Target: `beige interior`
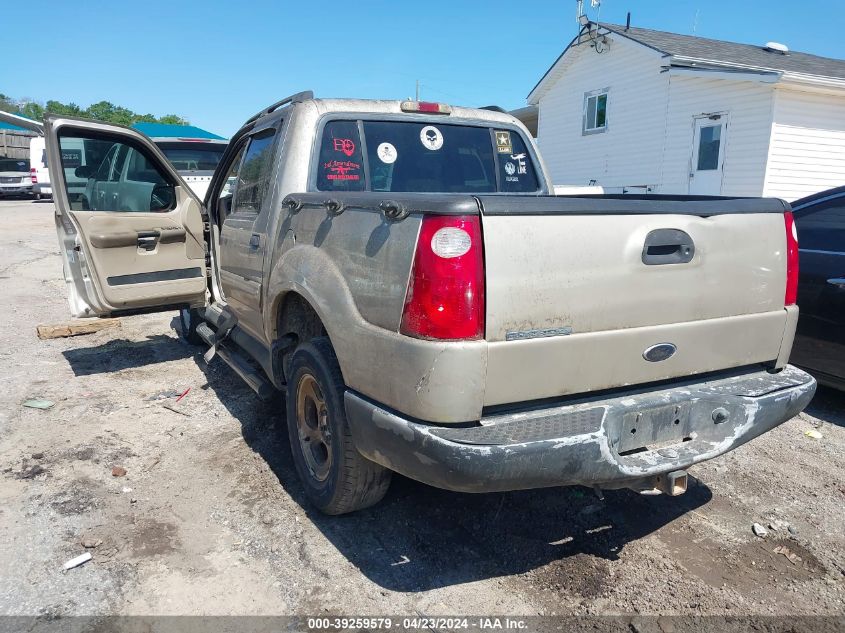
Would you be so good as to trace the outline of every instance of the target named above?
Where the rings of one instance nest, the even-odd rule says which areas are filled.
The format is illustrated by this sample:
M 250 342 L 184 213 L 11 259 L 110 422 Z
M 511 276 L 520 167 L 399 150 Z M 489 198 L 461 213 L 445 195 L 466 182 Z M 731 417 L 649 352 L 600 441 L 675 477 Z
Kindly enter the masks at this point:
M 204 294 L 206 285 L 202 217 L 198 203 L 181 186 L 176 188 L 177 202 L 173 210 L 166 212 L 121 212 L 72 210 L 68 213 L 73 219 L 80 237 L 95 291 L 104 306 L 111 311 L 116 311 L 180 303 L 196 303 Z M 157 232 L 159 236 L 150 250 L 139 245 L 139 236 L 150 232 Z M 187 276 L 180 279 L 168 279 L 167 276 Z

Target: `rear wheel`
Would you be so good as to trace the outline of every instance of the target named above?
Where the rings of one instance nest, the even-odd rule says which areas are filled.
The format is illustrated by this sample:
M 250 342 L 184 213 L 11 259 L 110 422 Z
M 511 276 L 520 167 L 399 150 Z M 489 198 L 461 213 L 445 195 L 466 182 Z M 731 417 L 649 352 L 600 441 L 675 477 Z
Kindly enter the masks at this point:
M 179 313 L 180 319 L 180 336 L 187 342 L 193 345 L 200 346 L 204 344 L 203 340 L 196 331 L 197 326 L 202 322 L 202 320 L 197 310 L 193 308 L 182 308 Z
M 291 357 L 289 388 L 287 402 L 288 433 L 295 466 L 310 501 L 324 513 L 335 515 L 352 512 L 375 504 L 383 498 L 390 484 L 391 471 L 363 457 L 356 449 L 346 419 L 343 398 L 345 387 L 333 348 L 327 338 L 319 337 L 299 346 Z

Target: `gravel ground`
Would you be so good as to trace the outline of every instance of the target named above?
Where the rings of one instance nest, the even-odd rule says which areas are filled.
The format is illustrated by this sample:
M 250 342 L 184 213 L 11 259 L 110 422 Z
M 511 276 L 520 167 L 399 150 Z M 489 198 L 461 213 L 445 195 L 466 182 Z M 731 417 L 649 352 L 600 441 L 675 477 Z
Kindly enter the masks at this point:
M 123 318 L 121 328 L 69 339 L 37 340 L 34 326 L 69 318 L 50 203 L 0 201 L 0 285 L 6 301 L 2 302 L 0 424 L 0 615 L 303 614 L 480 614 L 843 615 L 845 588 L 845 395 L 822 388 L 807 412 L 734 452 L 693 469 L 694 485 L 682 498 L 646 497 L 627 491 L 610 492 L 600 501 L 589 489 L 571 488 L 470 496 L 442 491 L 399 477 L 380 506 L 351 516 L 327 519 L 307 506 L 290 461 L 282 403 L 262 404 L 218 358 L 206 367 L 197 350 L 177 339 L 174 313 Z M 25 409 L 21 403 L 34 396 L 56 402 L 49 410 Z M 88 550 L 92 561 L 65 573 L 62 563 Z M 762 539 L 751 533 L 754 522 L 779 527 Z M 162 406 L 190 387 L 177 413 Z M 125 476 L 112 476 L 115 465 L 126 469 Z M 804 435 L 816 428 L 821 440 Z

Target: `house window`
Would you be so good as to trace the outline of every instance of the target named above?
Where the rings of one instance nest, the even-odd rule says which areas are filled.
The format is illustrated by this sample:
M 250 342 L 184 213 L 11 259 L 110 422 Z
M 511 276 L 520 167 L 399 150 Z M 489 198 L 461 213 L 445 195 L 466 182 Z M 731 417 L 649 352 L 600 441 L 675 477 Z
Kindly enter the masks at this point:
M 584 98 L 583 134 L 592 134 L 604 132 L 607 128 L 607 108 L 608 94 L 609 88 L 585 93 Z

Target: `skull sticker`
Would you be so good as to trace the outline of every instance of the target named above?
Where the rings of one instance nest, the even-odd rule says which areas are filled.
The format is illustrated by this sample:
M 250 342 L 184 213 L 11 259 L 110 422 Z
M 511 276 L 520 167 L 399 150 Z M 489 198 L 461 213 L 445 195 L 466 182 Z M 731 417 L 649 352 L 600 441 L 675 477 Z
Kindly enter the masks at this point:
M 391 164 L 395 162 L 398 156 L 397 151 L 394 145 L 388 142 L 382 142 L 377 149 L 377 155 L 381 162 L 388 164 Z
M 423 146 L 432 151 L 439 150 L 443 145 L 444 140 L 441 131 L 435 127 L 430 125 L 422 128 L 420 135 L 420 139 Z

